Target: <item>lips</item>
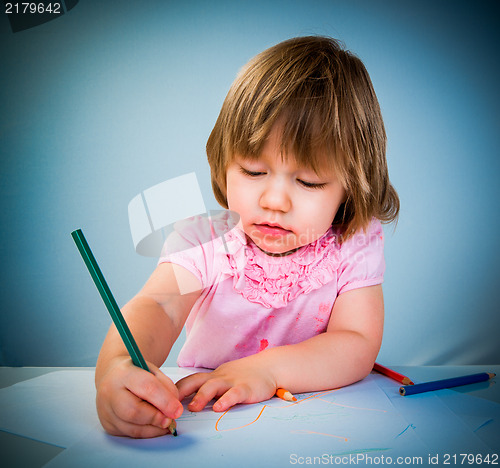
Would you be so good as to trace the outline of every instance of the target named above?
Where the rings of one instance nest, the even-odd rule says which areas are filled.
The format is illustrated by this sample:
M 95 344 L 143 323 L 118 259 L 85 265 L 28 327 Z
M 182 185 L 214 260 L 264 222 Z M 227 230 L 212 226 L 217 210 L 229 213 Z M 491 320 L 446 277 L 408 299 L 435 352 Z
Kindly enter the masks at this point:
M 270 236 L 283 236 L 292 233 L 292 231 L 288 230 L 277 224 L 271 223 L 259 223 L 254 225 L 257 230 L 263 234 Z

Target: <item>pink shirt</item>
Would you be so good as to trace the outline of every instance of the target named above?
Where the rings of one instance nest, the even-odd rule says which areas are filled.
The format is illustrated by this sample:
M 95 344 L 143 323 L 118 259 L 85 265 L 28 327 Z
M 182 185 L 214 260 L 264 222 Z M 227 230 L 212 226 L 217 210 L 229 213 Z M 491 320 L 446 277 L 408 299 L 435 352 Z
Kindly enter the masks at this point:
M 159 263 L 170 261 L 185 268 L 197 277 L 203 288 L 186 322 L 187 339 L 178 356 L 178 366 L 214 368 L 225 362 L 251 355 L 270 347 L 297 343 L 326 331 L 334 302 L 338 295 L 353 289 L 382 283 L 385 266 L 383 251 L 384 238 L 380 221 L 373 219 L 366 232 L 360 231 L 340 245 L 337 233 L 333 228 L 316 241 L 286 256 L 280 257 L 269 256 L 256 247 L 239 227 L 227 229 L 227 220 L 224 215 L 209 223 L 206 217 L 197 217 L 177 223 L 175 231 L 166 242 Z M 207 232 L 227 232 L 224 236 L 214 237 L 207 242 Z

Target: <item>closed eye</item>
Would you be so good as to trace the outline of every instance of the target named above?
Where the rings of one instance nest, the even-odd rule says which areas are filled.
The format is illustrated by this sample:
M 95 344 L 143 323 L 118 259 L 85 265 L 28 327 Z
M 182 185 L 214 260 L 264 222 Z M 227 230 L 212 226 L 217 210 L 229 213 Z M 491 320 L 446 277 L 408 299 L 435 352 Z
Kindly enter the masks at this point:
M 327 183 L 313 183 L 309 182 L 299 179 L 296 180 L 302 185 L 307 188 L 316 189 L 321 189 L 325 187 L 326 187 Z
M 240 166 L 240 171 L 245 175 L 251 177 L 257 177 L 266 173 L 264 172 L 250 171 Z

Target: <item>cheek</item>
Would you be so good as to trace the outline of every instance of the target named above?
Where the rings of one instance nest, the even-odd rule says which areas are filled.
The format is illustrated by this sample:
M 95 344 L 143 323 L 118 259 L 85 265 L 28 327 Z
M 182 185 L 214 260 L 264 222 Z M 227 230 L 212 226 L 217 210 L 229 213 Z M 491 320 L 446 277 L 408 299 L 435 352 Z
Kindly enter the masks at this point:
M 231 170 L 228 170 L 226 174 L 226 197 L 229 209 L 231 209 L 231 205 L 234 205 L 234 201 L 236 197 L 237 191 L 237 184 L 235 181 L 235 177 Z
M 306 222 L 315 227 L 315 231 L 321 231 L 326 232 L 331 225 L 340 205 L 340 201 L 337 199 L 333 200 L 329 197 L 321 197 L 312 203 L 302 208 L 302 212 Z
M 227 182 L 227 196 L 228 208 L 233 211 L 238 212 L 245 206 L 246 199 L 248 199 L 248 194 L 245 195 L 244 191 L 241 186 L 241 184 L 235 183 L 235 180 L 231 181 L 231 177 L 228 177 Z

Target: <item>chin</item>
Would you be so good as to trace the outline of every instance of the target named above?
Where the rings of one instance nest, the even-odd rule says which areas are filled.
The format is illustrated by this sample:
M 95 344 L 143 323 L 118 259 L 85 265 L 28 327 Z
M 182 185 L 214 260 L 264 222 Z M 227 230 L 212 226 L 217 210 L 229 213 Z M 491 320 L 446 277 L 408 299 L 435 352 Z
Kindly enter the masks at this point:
M 265 253 L 272 256 L 285 256 L 292 253 L 296 251 L 300 247 L 294 246 L 290 247 L 290 246 L 283 245 L 285 246 L 268 245 L 265 243 L 255 243 L 257 247 Z

